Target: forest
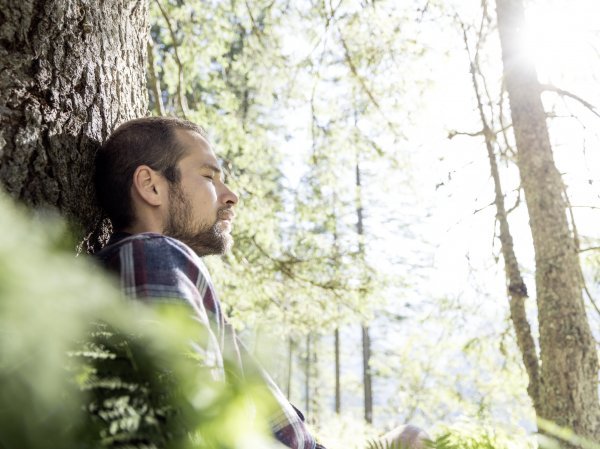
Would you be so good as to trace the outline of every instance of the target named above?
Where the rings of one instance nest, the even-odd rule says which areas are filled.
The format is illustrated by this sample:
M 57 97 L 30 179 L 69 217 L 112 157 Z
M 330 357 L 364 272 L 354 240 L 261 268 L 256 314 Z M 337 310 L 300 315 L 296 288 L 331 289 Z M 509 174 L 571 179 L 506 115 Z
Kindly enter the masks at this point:
M 227 385 L 214 382 L 185 349 L 195 330 L 185 310 L 168 307 L 143 308 L 122 299 L 117 281 L 90 256 L 105 245 L 113 227 L 96 203 L 92 177 L 95 152 L 120 123 L 142 116 L 174 116 L 205 127 L 229 186 L 238 194 L 233 249 L 225 255 L 204 257 L 227 317 L 248 351 L 268 371 L 289 401 L 302 411 L 315 438 L 326 448 L 382 449 L 402 446 L 382 436 L 409 422 L 428 433 L 423 447 L 443 449 L 600 449 L 600 231 L 600 150 L 600 5 L 594 0 L 61 0 L 0 1 L 0 449 L 54 448 L 277 448 L 266 426 L 269 405 L 256 372 Z

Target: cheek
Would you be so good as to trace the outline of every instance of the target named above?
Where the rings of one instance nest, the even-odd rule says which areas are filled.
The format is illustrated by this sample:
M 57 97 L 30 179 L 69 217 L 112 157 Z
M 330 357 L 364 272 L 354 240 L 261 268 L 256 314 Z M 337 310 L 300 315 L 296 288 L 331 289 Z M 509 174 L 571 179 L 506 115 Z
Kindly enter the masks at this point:
M 200 203 L 203 207 L 207 207 L 209 208 L 217 203 L 217 195 L 213 186 L 212 185 L 208 186 L 204 185 L 202 188 L 198 189 L 197 194 L 197 201 L 199 205 Z
M 202 186 L 202 188 L 197 191 L 192 200 L 192 207 L 194 208 L 196 216 L 204 220 L 212 220 L 216 219 L 217 211 L 217 196 L 214 190 L 206 187 L 207 186 Z

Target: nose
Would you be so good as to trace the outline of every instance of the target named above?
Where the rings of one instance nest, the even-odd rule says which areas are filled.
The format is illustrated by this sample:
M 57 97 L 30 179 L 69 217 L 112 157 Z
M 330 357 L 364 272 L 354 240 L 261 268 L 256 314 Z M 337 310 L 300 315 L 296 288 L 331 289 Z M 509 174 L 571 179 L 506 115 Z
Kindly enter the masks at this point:
M 233 206 L 237 204 L 238 202 L 238 196 L 225 184 L 223 184 L 223 191 L 221 195 L 221 201 L 226 204 Z

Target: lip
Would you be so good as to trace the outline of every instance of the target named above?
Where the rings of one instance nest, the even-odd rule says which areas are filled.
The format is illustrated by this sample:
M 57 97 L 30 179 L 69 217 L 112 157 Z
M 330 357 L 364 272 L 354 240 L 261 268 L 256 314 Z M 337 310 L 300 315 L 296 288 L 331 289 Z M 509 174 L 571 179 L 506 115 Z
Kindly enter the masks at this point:
M 225 210 L 227 211 L 220 211 L 218 215 L 218 219 L 222 221 L 234 222 L 233 221 L 235 217 L 235 213 L 234 212 L 230 210 Z

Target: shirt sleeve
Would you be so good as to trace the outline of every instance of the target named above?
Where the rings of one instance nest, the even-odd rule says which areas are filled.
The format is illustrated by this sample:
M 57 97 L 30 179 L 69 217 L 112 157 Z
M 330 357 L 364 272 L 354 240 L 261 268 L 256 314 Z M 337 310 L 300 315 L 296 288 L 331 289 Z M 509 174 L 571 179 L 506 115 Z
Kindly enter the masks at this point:
M 303 414 L 294 406 L 290 403 L 270 376 L 248 352 L 244 345 L 240 343 L 239 347 L 241 351 L 243 360 L 252 364 L 253 369 L 260 375 L 267 389 L 267 393 L 273 400 L 273 409 L 268 417 L 269 425 L 276 440 L 288 447 L 294 449 L 317 449 L 322 446 L 318 445 L 306 425 Z

